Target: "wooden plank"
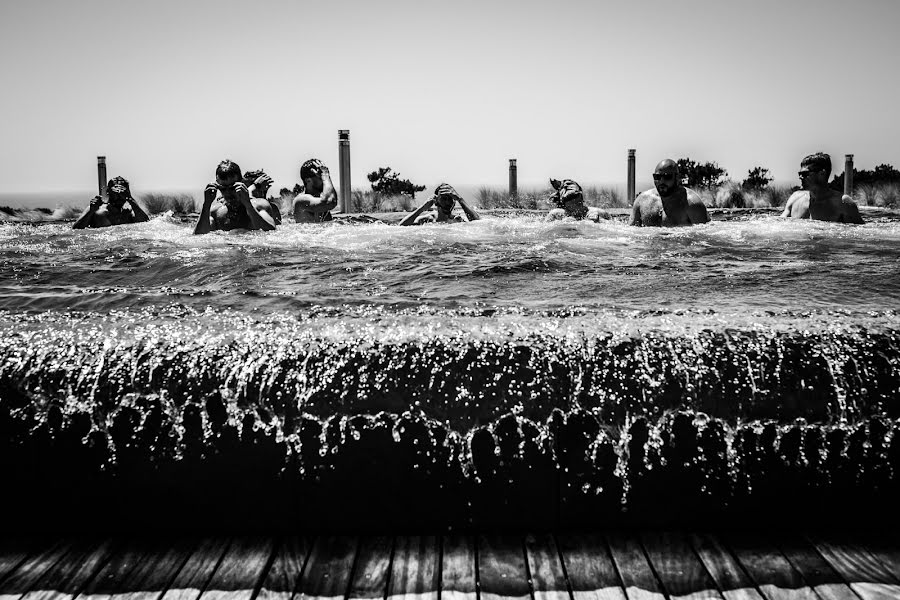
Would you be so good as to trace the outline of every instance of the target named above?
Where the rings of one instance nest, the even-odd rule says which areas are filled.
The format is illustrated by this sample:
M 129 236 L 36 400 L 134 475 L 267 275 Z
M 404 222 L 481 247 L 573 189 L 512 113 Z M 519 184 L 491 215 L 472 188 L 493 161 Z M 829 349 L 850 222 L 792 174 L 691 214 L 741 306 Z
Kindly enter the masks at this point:
M 570 595 L 563 565 L 553 536 L 548 534 L 538 535 L 527 535 L 525 539 L 525 549 L 528 568 L 530 574 L 534 600 L 570 600 Z
M 634 536 L 622 534 L 612 534 L 607 537 L 612 557 L 620 575 L 621 580 L 627 596 L 629 600 L 662 600 L 664 595 L 659 583 L 652 571 L 639 541 Z
M 897 541 L 900 537 L 896 533 L 889 531 L 878 533 L 877 537 L 866 536 L 860 540 L 857 544 L 881 562 L 884 567 L 895 579 L 900 580 L 900 543 Z
M 198 544 L 196 540 L 182 539 L 148 539 L 141 542 L 144 553 L 144 557 L 128 575 L 112 598 L 116 600 L 157 600 L 170 586 Z
M 113 552 L 109 560 L 91 580 L 79 596 L 79 600 L 108 600 L 122 591 L 127 591 L 125 586 L 131 574 L 153 554 L 153 549 L 148 548 L 147 543 L 130 540 Z
M 470 536 L 450 535 L 442 538 L 441 585 L 441 600 L 476 600 L 477 594 L 477 566 L 474 540 Z
M 65 556 L 72 547 L 72 542 L 62 542 L 49 547 L 38 553 L 30 556 L 18 565 L 16 569 L 4 579 L 0 588 L 0 600 L 16 600 L 31 590 L 52 567 Z
M 160 600 L 197 600 L 206 587 L 229 545 L 229 539 L 224 537 L 216 537 L 203 540 L 190 554 L 174 580 L 165 592 Z
M 281 542 L 278 546 L 271 566 L 261 587 L 257 600 L 291 600 L 298 586 L 313 543 L 311 538 L 291 536 Z
M 0 537 L 0 584 L 28 558 L 35 553 L 49 549 L 53 544 L 33 538 L 5 537 Z
M 818 537 L 811 537 L 810 541 L 834 569 L 849 585 L 854 592 L 864 600 L 880 600 L 895 599 L 900 597 L 900 583 L 880 561 L 862 548 L 839 540 L 825 539 Z
M 81 593 L 91 579 L 97 574 L 110 555 L 113 547 L 112 539 L 84 541 L 77 542 L 69 552 L 43 575 L 40 580 L 36 582 L 32 590 L 23 596 L 21 600 L 69 600 Z
M 510 536 L 478 536 L 478 586 L 481 600 L 519 599 L 521 600 L 530 599 L 531 594 L 524 551 L 521 538 Z
M 328 599 L 343 600 L 348 590 L 358 546 L 358 541 L 356 537 L 348 536 L 328 536 L 319 538 L 314 545 L 308 561 L 296 596 L 297 600 L 318 599 L 323 600 Z
M 385 597 L 391 565 L 391 556 L 393 545 L 392 537 L 381 536 L 361 538 L 354 571 L 354 576 L 347 594 L 347 600 L 361 600 Z
M 721 543 L 717 537 L 709 534 L 693 534 L 688 537 L 692 546 L 726 600 L 762 600 L 762 597 L 752 580 L 748 577 L 736 560 Z
M 859 600 L 857 596 L 850 588 L 843 579 L 809 542 L 793 535 L 778 535 L 776 544 L 780 550 L 805 581 L 822 600 Z
M 605 541 L 600 535 L 569 534 L 557 537 L 558 545 L 571 589 L 573 600 L 625 600 L 625 593 Z
M 764 597 L 769 600 L 815 600 L 816 595 L 784 556 L 774 546 L 761 536 L 748 534 L 722 536 L 721 539 L 743 567 Z
M 641 535 L 641 539 L 649 562 L 653 567 L 664 590 L 671 600 L 721 600 L 722 596 L 706 569 L 695 553 L 685 537 L 681 534 L 669 532 L 648 532 Z
M 438 600 L 441 579 L 440 540 L 434 536 L 403 536 L 395 539 L 394 550 L 390 580 L 387 597 L 390 600 Z
M 261 583 L 274 551 L 274 540 L 269 537 L 241 537 L 232 541 L 202 594 L 200 600 L 250 600 Z

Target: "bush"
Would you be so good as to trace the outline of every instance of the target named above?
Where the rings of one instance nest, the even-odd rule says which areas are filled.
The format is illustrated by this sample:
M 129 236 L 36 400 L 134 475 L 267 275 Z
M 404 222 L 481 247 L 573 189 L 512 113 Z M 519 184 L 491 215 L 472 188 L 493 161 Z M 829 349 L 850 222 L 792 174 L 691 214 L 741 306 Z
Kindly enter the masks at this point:
M 755 167 L 750 170 L 749 169 L 747 178 L 742 182 L 741 187 L 746 190 L 758 191 L 766 188 L 773 180 L 769 173 L 769 169 L 762 167 Z
M 392 173 L 392 168 L 388 167 L 383 167 L 368 174 L 367 179 L 372 183 L 372 191 L 384 194 L 388 196 L 398 196 L 402 194 L 407 194 L 414 199 L 416 193 L 425 190 L 425 186 L 416 185 L 407 179 L 400 179 L 400 173 Z
M 413 210 L 419 206 L 415 199 L 405 194 L 385 194 L 368 190 L 356 189 L 351 192 L 351 198 L 349 212 L 408 212 Z
M 715 206 L 725 208 L 746 208 L 746 203 L 745 192 L 742 186 L 733 181 L 729 180 L 720 186 L 716 192 L 715 197 Z
M 882 183 L 878 184 L 866 184 L 858 185 L 854 191 L 853 198 L 857 204 L 865 206 L 874 206 L 888 208 L 896 208 L 900 207 L 900 183 Z
M 178 194 L 146 193 L 141 195 L 139 199 L 148 214 L 153 215 L 171 211 L 176 214 L 191 213 L 196 211 L 194 198 L 189 194 L 184 193 Z

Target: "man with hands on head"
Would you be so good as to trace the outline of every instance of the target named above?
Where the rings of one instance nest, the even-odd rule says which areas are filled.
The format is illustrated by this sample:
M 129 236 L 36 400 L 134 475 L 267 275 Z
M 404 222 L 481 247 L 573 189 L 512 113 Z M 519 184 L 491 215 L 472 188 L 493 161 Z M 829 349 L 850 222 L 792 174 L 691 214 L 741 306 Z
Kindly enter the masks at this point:
M 130 191 L 129 182 L 122 177 L 118 176 L 109 181 L 107 186 L 108 200 L 104 203 L 103 198 L 98 195 L 92 199 L 88 208 L 73 225 L 74 229 L 107 227 L 108 226 L 149 221 L 149 217 L 132 196 Z M 128 208 L 124 207 L 127 202 Z
M 549 211 L 545 218 L 545 222 L 570 218 L 577 220 L 589 220 L 598 222 L 602 219 L 609 219 L 609 213 L 597 207 L 588 207 L 584 202 L 583 188 L 576 182 L 570 179 L 556 180 L 551 178 L 550 183 L 554 192 L 548 197 L 548 201 L 557 207 Z
M 271 206 L 266 199 L 251 198 L 248 188 L 243 182 L 240 167 L 231 160 L 223 160 L 216 169 L 216 181 L 207 185 L 204 194 L 203 206 L 194 231 L 195 234 L 204 234 L 214 230 L 222 230 L 245 229 L 270 231 L 275 229 Z
M 332 220 L 331 210 L 336 209 L 338 202 L 337 194 L 332 182 L 328 168 L 319 159 L 309 159 L 301 165 L 300 176 L 304 186 L 304 191 L 296 196 L 293 201 L 292 206 L 295 222 L 299 223 L 328 221 Z
M 672 159 L 665 159 L 657 165 L 653 175 L 655 188 L 642 193 L 634 200 L 632 214 L 629 224 L 636 226 L 678 226 L 705 223 L 709 221 L 707 210 L 698 194 L 682 185 L 681 177 L 677 164 Z
M 436 188 L 432 197 L 416 210 L 405 217 L 399 224 L 400 226 L 416 225 L 433 222 L 451 222 L 472 221 L 481 219 L 478 215 L 449 184 L 443 183 Z M 454 205 L 458 202 L 463 212 L 464 218 L 455 217 L 452 213 Z

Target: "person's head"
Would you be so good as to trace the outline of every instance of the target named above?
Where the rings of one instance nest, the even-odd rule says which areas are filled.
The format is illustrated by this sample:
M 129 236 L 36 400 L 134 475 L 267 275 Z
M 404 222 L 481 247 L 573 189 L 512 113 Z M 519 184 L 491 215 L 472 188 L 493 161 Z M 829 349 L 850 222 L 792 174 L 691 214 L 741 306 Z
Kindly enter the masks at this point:
M 803 190 L 811 187 L 827 185 L 831 172 L 832 166 L 830 156 L 827 154 L 819 152 L 805 157 L 801 162 L 801 167 L 798 173 Z
M 233 161 L 226 159 L 219 164 L 216 170 L 216 183 L 224 198 L 229 200 L 235 198 L 234 184 L 242 181 L 242 173 L 240 167 Z
M 670 195 L 681 186 L 681 176 L 676 162 L 670 159 L 665 159 L 656 166 L 653 175 L 654 184 L 661 197 L 666 197 Z
M 580 212 L 584 207 L 583 191 L 581 187 L 578 183 L 571 179 L 557 180 L 550 178 L 550 184 L 554 191 L 548 198 L 551 203 L 560 208 L 565 209 L 567 213 Z
M 130 194 L 129 183 L 124 177 L 118 176 L 108 181 L 107 187 L 108 201 L 109 206 L 115 208 L 122 208 Z
M 324 183 L 322 177 L 322 169 L 323 165 L 320 160 L 314 158 L 306 161 L 301 165 L 300 172 L 300 178 L 304 185 L 305 192 L 313 196 L 318 196 L 324 190 Z
M 253 185 L 259 177 L 266 175 L 265 171 L 261 169 L 258 170 L 250 171 L 244 173 L 242 181 L 248 188 Z M 253 193 L 254 196 L 260 198 L 265 198 L 271 184 L 269 181 L 265 181 L 254 188 Z
M 458 194 L 454 188 L 448 184 L 442 183 L 434 190 L 434 203 L 436 208 L 443 213 L 448 216 L 451 214 L 456 202 L 459 197 Z

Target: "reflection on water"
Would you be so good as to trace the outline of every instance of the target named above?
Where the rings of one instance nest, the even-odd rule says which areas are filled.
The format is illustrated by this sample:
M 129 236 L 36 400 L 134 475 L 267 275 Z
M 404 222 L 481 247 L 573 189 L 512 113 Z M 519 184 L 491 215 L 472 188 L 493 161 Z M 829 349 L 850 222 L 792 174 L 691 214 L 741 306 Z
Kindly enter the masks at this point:
M 895 307 L 900 296 L 900 223 L 888 221 L 853 227 L 825 223 L 788 221 L 768 216 L 681 229 L 628 228 L 624 223 L 544 223 L 536 217 L 492 218 L 464 225 L 403 228 L 381 224 L 286 225 L 277 231 L 193 236 L 189 225 L 161 216 L 146 224 L 91 231 L 72 231 L 65 225 L 0 225 L 0 308 L 10 310 L 104 310 L 180 303 L 186 306 L 294 311 L 316 305 L 380 305 L 399 308 L 425 305 L 450 309 L 489 306 L 546 310 L 582 307 L 593 309 L 713 309 L 720 312 L 844 308 L 860 311 Z

